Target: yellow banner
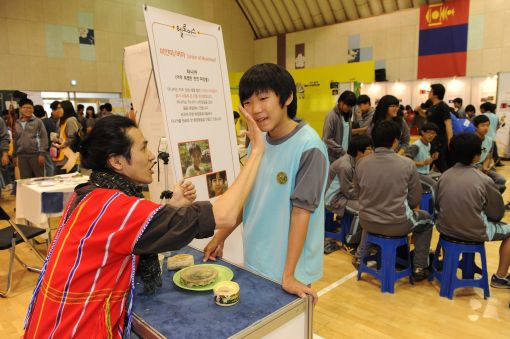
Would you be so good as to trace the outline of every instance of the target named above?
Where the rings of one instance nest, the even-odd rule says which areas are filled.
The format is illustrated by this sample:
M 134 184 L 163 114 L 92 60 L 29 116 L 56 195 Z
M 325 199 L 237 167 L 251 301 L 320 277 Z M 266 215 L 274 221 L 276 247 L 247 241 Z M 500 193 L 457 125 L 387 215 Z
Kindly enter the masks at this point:
M 321 135 L 325 116 L 333 107 L 339 94 L 338 91 L 338 83 L 347 82 L 362 82 L 369 83 L 374 81 L 374 73 L 375 65 L 374 61 L 362 62 L 293 70 L 289 70 L 295 80 L 297 88 L 298 104 L 298 109 L 297 118 L 304 120 L 311 126 Z M 238 88 L 239 81 L 243 73 L 237 72 L 229 74 L 232 102 L 234 109 L 239 106 Z

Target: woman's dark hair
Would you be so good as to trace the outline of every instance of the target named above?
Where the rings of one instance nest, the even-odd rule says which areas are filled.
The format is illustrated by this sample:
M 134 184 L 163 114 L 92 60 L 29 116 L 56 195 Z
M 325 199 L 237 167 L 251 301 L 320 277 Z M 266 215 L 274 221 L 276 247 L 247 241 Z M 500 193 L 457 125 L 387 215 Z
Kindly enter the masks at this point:
M 107 169 L 107 161 L 110 156 L 123 155 L 129 162 L 131 158 L 131 148 L 134 142 L 127 134 L 128 129 L 137 127 L 134 121 L 126 117 L 114 115 L 99 119 L 90 133 L 83 141 L 80 150 L 81 160 L 83 167 L 94 170 L 102 170 Z
M 471 112 L 475 113 L 476 111 L 475 107 L 472 105 L 470 104 L 465 107 L 465 112 Z
M 364 135 L 357 135 L 352 137 L 349 143 L 347 153 L 353 157 L 353 158 L 356 157 L 358 152 L 365 152 L 365 150 L 369 147 L 373 147 L 372 139 L 367 135 L 363 134 Z
M 389 95 L 384 95 L 379 101 L 376 107 L 371 123 L 374 127 L 380 123 L 385 120 L 387 115 L 389 106 L 392 105 L 399 105 L 399 100 L 395 96 Z M 397 115 L 393 120 L 400 125 L 403 119 L 402 116 Z
M 478 127 L 479 124 L 489 122 L 490 124 L 490 120 L 487 115 L 483 114 L 480 114 L 474 118 L 472 122 L 475 127 Z
M 85 117 L 88 118 L 87 111 L 92 110 L 92 118 L 96 118 L 95 110 L 93 106 L 87 106 L 86 110 Z
M 400 126 L 396 122 L 391 120 L 386 122 L 386 120 L 379 123 L 372 131 L 372 136 L 373 144 L 375 148 L 380 147 L 391 148 L 395 140 L 399 140 L 401 136 L 401 130 Z
M 482 141 L 477 135 L 470 133 L 459 133 L 461 134 L 454 135 L 451 140 L 449 145 L 450 153 L 455 164 L 459 162 L 467 166 L 471 165 L 475 156 L 481 154 L 482 150 Z
M 297 103 L 296 86 L 292 75 L 285 69 L 278 65 L 270 63 L 264 63 L 253 66 L 244 73 L 240 80 L 239 87 L 239 95 L 241 104 L 253 95 L 262 92 L 272 90 L 279 98 L 279 105 L 283 108 L 288 98 L 292 95 L 293 97 L 292 101 L 287 108 L 287 116 L 292 119 L 296 116 L 297 110 Z
M 64 111 L 62 118 L 60 120 L 60 126 L 61 126 L 65 123 L 67 119 L 73 117 L 77 118 L 78 117 L 73 105 L 70 101 L 66 100 L 61 102 L 61 105 Z

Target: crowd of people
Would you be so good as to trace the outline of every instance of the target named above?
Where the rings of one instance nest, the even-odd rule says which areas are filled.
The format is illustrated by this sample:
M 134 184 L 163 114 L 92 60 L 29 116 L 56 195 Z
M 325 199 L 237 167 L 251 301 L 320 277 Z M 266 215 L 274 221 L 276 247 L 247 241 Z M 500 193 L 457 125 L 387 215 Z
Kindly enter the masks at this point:
M 353 92 L 346 91 L 339 96 L 337 104 L 326 117 L 324 124 L 323 139 L 328 148 L 330 167 L 326 195 L 326 208 L 341 219 L 347 211 L 359 217 L 360 228 L 355 217 L 350 229 L 345 246 L 348 251 L 355 253 L 351 262 L 357 268 L 364 253 L 373 249 L 366 248 L 365 241 L 368 233 L 390 236 L 401 236 L 412 233 L 414 240 L 413 273 L 415 281 L 423 280 L 429 276 L 429 255 L 432 232 L 435 225 L 441 234 L 465 241 L 491 241 L 502 240 L 498 270 L 491 278 L 491 287 L 510 288 L 510 276 L 507 271 L 510 265 L 510 226 L 501 221 L 510 204 L 504 205 L 502 195 L 506 188 L 506 178 L 495 170 L 495 166 L 504 166 L 498 155 L 495 140 L 496 132 L 501 123 L 495 112 L 496 106 L 488 101 L 480 105 L 480 114 L 476 115 L 474 105 L 463 106 L 462 98 L 453 99 L 454 108 L 444 102 L 445 88 L 442 84 L 432 84 L 429 91 L 429 99 L 413 111 L 400 105 L 396 96 L 386 95 L 379 99 L 374 110 L 370 105 L 370 97 L 361 94 L 357 99 Z M 437 215 L 431 215 L 419 208 L 423 191 L 432 195 Z M 328 254 L 341 248 L 334 239 L 326 238 L 324 250 Z M 419 126 L 419 138 L 410 145 L 410 128 Z
M 0 190 L 5 187 L 12 187 L 12 193 L 15 194 L 15 187 L 16 169 L 20 170 L 18 179 L 24 179 L 70 173 L 78 171 L 80 166 L 80 161 L 78 153 L 78 146 L 81 142 L 91 131 L 95 124 L 96 120 L 113 114 L 111 103 L 106 103 L 99 106 L 100 111 L 97 115 L 93 106 L 86 107 L 82 104 L 78 104 L 75 109 L 72 101 L 53 101 L 50 105 L 51 113 L 47 113 L 42 105 L 35 105 L 29 98 L 22 98 L 18 103 L 19 108 L 15 109 L 13 105 L 3 111 L 0 120 L 0 145 L 1 159 Z
M 66 336 L 95 332 L 101 335 L 120 338 L 130 329 L 135 270 L 141 277 L 146 295 L 155 293 L 162 282 L 157 253 L 182 248 L 194 238 L 212 237 L 204 249 L 203 261 L 216 260 L 223 255 L 225 241 L 239 224 L 243 223 L 244 266 L 253 271 L 278 282 L 286 292 L 303 297 L 310 295 L 316 304 L 318 297 L 311 285 L 323 276 L 323 256 L 331 241 L 324 241 L 325 210 L 329 209 L 340 218 L 347 212 L 359 215 L 359 226 L 351 227 L 349 239 L 356 249 L 353 262 L 356 267 L 367 250 L 366 241 L 368 233 L 390 236 L 414 235 L 413 275 L 416 282 L 429 277 L 429 254 L 434 226 L 441 233 L 454 238 L 473 241 L 501 241 L 499 267 L 491 279 L 491 287 L 510 288 L 510 226 L 501 222 L 505 209 L 501 194 L 505 187 L 498 173 L 491 168 L 493 141 L 489 133 L 493 123 L 487 112 L 472 118 L 474 132 L 454 132 L 452 114 L 462 120 L 459 109 L 453 113 L 443 100 L 446 89 L 440 84 L 432 85 L 429 94 L 430 102 L 422 105 L 420 136 L 412 145 L 406 116 L 395 96 L 383 96 L 372 110 L 370 98 L 347 91 L 340 95 L 336 105 L 325 117 L 323 138 L 304 121 L 299 119 L 295 82 L 290 73 L 281 66 L 267 63 L 253 66 L 242 77 L 239 85 L 240 111 L 246 119 L 250 141 L 248 160 L 237 179 L 212 202 L 196 202 L 196 189 L 189 181 L 175 183 L 172 199 L 167 204 L 160 205 L 143 198 L 139 185 L 151 183 L 156 158 L 135 122 L 125 117 L 111 116 L 98 119 L 85 136 L 79 149 L 83 166 L 91 170 L 90 182 L 78 186 L 66 209 L 33 294 L 25 322 L 25 337 Z M 44 165 L 48 145 L 55 143 L 70 145 L 68 130 L 77 131 L 70 124 L 76 120 L 79 131 L 85 129 L 77 114 L 67 114 L 67 119 L 54 125 L 61 130 L 49 132 L 51 144 L 44 141 L 48 136 L 44 122 L 32 116 L 33 105 L 26 100 L 20 103 L 19 128 L 38 132 L 39 141 L 19 142 L 14 154 L 21 158 L 22 151 L 29 149 L 33 158 L 22 166 Z M 424 188 L 433 194 L 437 212 L 433 217 L 419 208 Z M 51 117 L 64 117 L 70 108 L 66 101 L 55 105 Z M 86 294 L 94 298 L 94 304 L 76 296 Z M 67 294 L 73 298 L 72 304 L 66 301 Z

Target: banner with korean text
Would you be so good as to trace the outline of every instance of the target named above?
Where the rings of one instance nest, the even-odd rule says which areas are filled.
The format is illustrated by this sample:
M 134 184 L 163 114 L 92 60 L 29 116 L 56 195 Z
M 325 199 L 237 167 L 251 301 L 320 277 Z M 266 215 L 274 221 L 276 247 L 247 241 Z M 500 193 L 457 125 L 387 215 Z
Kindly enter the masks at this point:
M 175 180 L 185 179 L 192 182 L 197 190 L 197 200 L 214 200 L 226 191 L 240 171 L 239 159 L 224 46 L 221 26 L 145 5 L 144 12 L 155 82 L 158 93 L 170 156 L 170 163 Z M 237 236 L 231 236 L 232 239 L 237 238 L 237 242 L 243 244 Z M 201 247 L 205 242 L 194 243 Z

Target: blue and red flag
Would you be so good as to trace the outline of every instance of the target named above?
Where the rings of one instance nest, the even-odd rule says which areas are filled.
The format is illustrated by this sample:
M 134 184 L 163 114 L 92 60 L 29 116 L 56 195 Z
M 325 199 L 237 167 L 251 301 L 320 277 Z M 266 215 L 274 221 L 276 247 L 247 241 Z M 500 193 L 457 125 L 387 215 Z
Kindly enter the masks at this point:
M 455 76 L 465 76 L 466 71 L 469 7 L 469 0 L 452 0 L 444 3 L 429 5 L 425 5 L 420 8 L 420 27 L 419 42 L 418 65 L 418 79 L 423 78 L 435 78 Z

